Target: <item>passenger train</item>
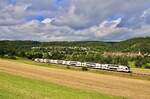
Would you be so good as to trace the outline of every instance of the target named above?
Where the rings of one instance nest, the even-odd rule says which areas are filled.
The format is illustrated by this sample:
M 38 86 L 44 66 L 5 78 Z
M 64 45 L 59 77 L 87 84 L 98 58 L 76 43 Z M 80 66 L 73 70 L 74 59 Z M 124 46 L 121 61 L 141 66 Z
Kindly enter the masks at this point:
M 47 59 L 43 59 L 38 58 L 34 59 L 35 62 L 46 63 L 55 64 L 59 64 L 71 66 L 80 67 L 85 67 L 93 69 L 97 69 L 106 70 L 112 71 L 123 72 L 130 73 L 131 71 L 129 66 L 118 65 L 112 64 L 104 64 L 96 63 L 86 62 L 72 61 L 59 60 Z

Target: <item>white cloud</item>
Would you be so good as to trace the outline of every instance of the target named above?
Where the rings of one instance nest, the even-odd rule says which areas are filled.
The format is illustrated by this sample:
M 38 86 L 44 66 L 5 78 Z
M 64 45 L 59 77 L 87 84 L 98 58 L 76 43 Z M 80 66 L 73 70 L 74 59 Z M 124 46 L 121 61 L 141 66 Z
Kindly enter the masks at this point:
M 150 0 L 128 0 L 128 2 L 125 0 L 68 0 L 62 0 L 63 3 L 57 4 L 56 0 L 16 0 L 16 4 L 10 4 L 9 0 L 0 0 L 0 39 L 11 39 L 34 40 L 48 41 L 65 40 L 121 40 L 139 36 L 150 36 L 150 23 L 149 14 Z M 45 19 L 40 22 L 35 17 L 38 16 L 43 16 Z
M 116 28 L 121 22 L 122 18 L 119 18 L 115 20 L 107 21 L 107 20 L 102 23 L 101 25 L 100 23 L 100 28 Z
M 45 18 L 47 19 L 45 19 L 40 23 L 46 23 L 44 24 L 50 23 L 55 19 Z

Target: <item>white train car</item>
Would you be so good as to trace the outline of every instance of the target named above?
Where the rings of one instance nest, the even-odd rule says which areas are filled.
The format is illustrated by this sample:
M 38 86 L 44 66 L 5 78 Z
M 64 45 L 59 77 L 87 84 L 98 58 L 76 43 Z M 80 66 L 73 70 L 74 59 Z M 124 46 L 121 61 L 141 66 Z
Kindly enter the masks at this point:
M 101 69 L 102 67 L 102 65 L 98 63 L 95 63 L 95 67 L 93 68 L 97 69 Z
M 52 59 L 49 59 L 49 63 L 51 64 L 52 63 Z
M 81 65 L 83 67 L 87 67 L 86 62 L 82 62 Z
M 63 60 L 58 60 L 58 62 L 57 60 L 58 64 L 62 64 L 63 62 Z
M 40 62 L 40 60 L 41 59 L 37 58 L 33 60 L 36 62 Z
M 101 69 L 106 70 L 110 69 L 109 68 L 109 64 L 102 64 Z
M 44 59 L 39 59 L 39 62 L 44 63 Z
M 55 64 L 58 64 L 58 60 L 53 60 L 54 65 Z
M 88 68 L 94 68 L 95 67 L 95 63 L 87 62 L 86 65 Z
M 118 65 L 110 64 L 108 64 L 108 70 L 113 71 L 117 71 Z
M 67 61 L 63 60 L 62 64 L 65 65 Z
M 77 62 L 75 61 L 70 61 L 70 65 L 75 66 L 76 66 Z
M 118 72 L 131 72 L 130 69 L 130 67 L 126 66 L 119 65 L 117 69 Z
M 71 63 L 70 65 L 71 61 L 67 61 L 66 60 L 65 65 L 69 65 L 70 67 Z
M 55 64 L 55 60 L 51 60 L 51 63 L 54 64 Z
M 48 63 L 50 61 L 47 59 L 43 59 L 44 64 L 45 63 Z
M 82 65 L 82 63 L 81 62 L 77 62 L 76 65 L 77 67 L 81 67 Z

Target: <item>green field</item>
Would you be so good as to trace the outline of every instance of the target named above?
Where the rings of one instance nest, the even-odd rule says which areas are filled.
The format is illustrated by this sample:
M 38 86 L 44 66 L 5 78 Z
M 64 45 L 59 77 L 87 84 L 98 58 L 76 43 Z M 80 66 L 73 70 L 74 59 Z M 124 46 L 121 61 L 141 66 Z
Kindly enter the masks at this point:
M 83 90 L 75 89 L 70 88 L 66 87 L 51 83 L 49 83 L 42 81 L 25 78 L 18 76 L 16 76 L 8 74 L 1 72 L 0 73 L 0 99 L 51 99 L 49 98 L 54 99 L 119 99 L 118 97 L 114 97 L 100 94 L 95 92 L 88 92 Z

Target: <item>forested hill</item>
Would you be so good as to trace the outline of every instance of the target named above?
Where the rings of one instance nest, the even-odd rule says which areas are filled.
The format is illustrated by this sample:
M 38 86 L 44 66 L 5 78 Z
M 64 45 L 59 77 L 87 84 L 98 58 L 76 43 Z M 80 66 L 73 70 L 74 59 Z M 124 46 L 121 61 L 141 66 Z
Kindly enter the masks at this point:
M 64 60 L 69 60 L 87 62 L 97 62 L 102 63 L 113 64 L 130 65 L 130 63 L 134 63 L 135 66 L 138 67 L 150 68 L 150 37 L 146 37 L 148 38 L 136 38 L 124 41 L 118 42 L 110 42 L 90 41 L 86 41 L 66 42 L 68 41 L 60 42 L 48 42 L 28 41 L 0 41 L 0 57 L 15 59 L 17 58 L 15 57 L 22 57 L 30 59 L 39 58 L 57 59 Z
M 60 42 L 46 42 L 30 41 L 0 41 L 0 46 L 1 50 L 3 48 L 13 48 L 11 49 L 19 48 L 23 48 L 27 49 L 33 47 L 48 47 L 55 46 L 60 47 L 58 46 L 63 47 L 85 47 L 96 48 L 102 50 L 110 51 L 114 51 L 131 52 L 140 52 L 138 51 L 145 52 L 150 52 L 150 37 L 145 37 L 147 38 L 135 38 L 124 41 L 118 42 L 109 42 L 93 41 L 82 41 L 66 42 L 68 41 Z
M 145 37 L 147 38 L 135 38 L 124 41 L 119 42 L 115 43 L 112 45 L 112 50 L 113 48 L 116 49 L 118 51 L 133 52 L 139 52 L 140 51 L 145 53 L 149 52 L 150 54 L 150 37 Z

